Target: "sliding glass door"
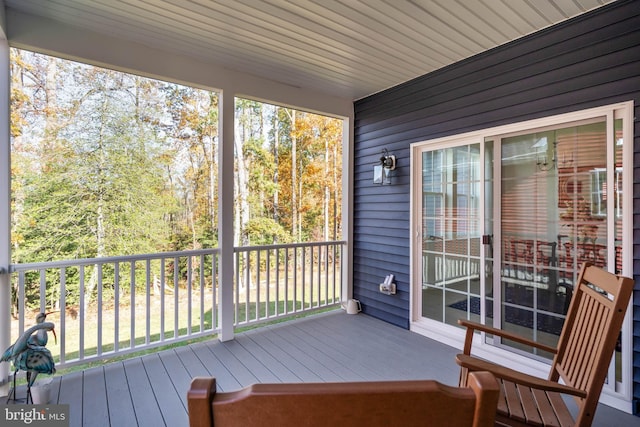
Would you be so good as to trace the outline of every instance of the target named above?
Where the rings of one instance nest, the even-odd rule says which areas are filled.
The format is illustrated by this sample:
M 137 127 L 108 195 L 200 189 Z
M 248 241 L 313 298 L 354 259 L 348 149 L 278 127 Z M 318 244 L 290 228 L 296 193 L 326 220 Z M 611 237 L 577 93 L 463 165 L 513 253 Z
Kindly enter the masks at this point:
M 623 165 L 625 111 L 612 110 L 603 114 L 546 124 L 540 120 L 533 126 L 497 128 L 430 144 L 418 145 L 414 151 L 414 168 L 419 168 L 419 176 L 415 174 L 414 209 L 413 216 L 419 238 L 412 241 L 416 261 L 412 277 L 419 279 L 414 290 L 414 320 L 419 326 L 444 331 L 462 318 L 478 321 L 552 345 L 557 342 L 571 297 L 578 270 L 585 261 L 621 274 L 626 264 L 629 276 L 629 255 L 625 256 L 624 219 L 631 221 L 623 206 L 623 182 L 631 180 Z M 512 342 L 503 342 L 484 336 L 484 344 L 535 359 L 548 359 L 552 356 Z M 622 350 L 626 339 L 621 333 L 615 366 L 609 376 L 621 382 Z

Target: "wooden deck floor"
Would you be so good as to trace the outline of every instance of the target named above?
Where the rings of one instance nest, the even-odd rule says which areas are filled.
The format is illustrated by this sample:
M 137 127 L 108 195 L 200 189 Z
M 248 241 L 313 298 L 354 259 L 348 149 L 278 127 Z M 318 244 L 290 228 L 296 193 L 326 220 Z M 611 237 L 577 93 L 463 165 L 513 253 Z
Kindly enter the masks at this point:
M 163 426 L 175 427 L 188 426 L 186 394 L 192 378 L 198 376 L 216 376 L 219 391 L 230 391 L 258 382 L 308 382 L 363 381 L 407 379 L 434 379 L 449 384 L 456 384 L 458 371 L 454 359 L 457 350 L 365 315 L 346 315 L 342 310 L 264 327 L 238 334 L 233 341 L 222 343 L 215 339 L 66 375 L 54 377 L 51 403 L 70 404 L 70 427 L 111 426 L 115 427 L 144 426 L 158 427 Z M 619 426 L 640 425 L 640 419 L 600 404 L 594 425 Z

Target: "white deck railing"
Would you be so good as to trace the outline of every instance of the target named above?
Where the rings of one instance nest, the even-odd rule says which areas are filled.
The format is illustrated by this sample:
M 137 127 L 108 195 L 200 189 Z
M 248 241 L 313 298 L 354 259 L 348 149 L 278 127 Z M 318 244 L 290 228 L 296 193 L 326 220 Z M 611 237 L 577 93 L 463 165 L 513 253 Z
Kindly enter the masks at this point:
M 341 288 L 342 254 L 343 242 L 312 243 L 243 247 L 235 248 L 235 283 L 241 286 L 236 286 L 234 296 L 236 325 L 246 325 L 270 320 L 281 317 L 319 309 L 339 304 L 341 296 Z
M 58 367 L 70 366 L 152 348 L 219 332 L 218 315 L 219 310 L 218 249 L 197 250 L 140 255 L 11 265 L 12 302 L 11 337 L 13 342 L 25 328 L 33 324 L 38 311 L 48 312 L 47 321 L 55 322 L 58 341 L 56 345 L 51 338 L 47 347 L 52 351 Z M 243 326 L 334 306 L 340 304 L 343 241 L 235 248 L 234 306 L 235 314 L 234 326 Z

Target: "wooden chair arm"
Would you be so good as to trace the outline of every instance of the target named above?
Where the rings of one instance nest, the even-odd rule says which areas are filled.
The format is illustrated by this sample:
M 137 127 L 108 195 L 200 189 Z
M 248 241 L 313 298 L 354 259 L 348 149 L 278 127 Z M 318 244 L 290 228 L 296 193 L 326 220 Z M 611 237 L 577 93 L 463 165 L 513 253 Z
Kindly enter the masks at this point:
M 506 331 L 489 326 L 474 322 L 462 319 L 458 319 L 458 324 L 467 328 L 467 332 L 464 345 L 463 354 L 470 355 L 473 336 L 473 332 L 476 330 L 488 333 L 513 341 L 549 352 L 553 354 L 557 353 L 557 348 L 533 341 L 525 337 Z
M 189 419 L 189 427 L 210 427 L 213 425 L 212 402 L 216 392 L 216 380 L 212 377 L 198 377 L 193 379 L 187 394 Z
M 496 377 L 518 384 L 541 390 L 562 393 L 584 398 L 587 396 L 586 391 L 548 380 L 523 373 L 468 355 L 462 354 L 456 355 L 456 361 L 461 367 L 466 368 L 471 372 L 476 371 L 486 371 L 490 372 Z
M 469 374 L 467 386 L 473 390 L 477 398 L 475 412 L 473 427 L 493 426 L 495 420 L 496 412 L 495 408 L 497 407 L 500 393 L 500 387 L 494 375 L 488 372 L 473 372 Z

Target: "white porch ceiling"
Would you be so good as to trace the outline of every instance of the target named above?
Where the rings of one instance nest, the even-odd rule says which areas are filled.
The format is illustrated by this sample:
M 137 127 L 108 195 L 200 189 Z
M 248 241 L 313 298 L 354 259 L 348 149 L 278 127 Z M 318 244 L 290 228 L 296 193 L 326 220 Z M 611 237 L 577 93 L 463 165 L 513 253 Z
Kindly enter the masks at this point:
M 380 91 L 609 3 L 614 0 L 273 0 L 4 0 L 6 7 L 108 35 L 137 42 L 147 46 L 194 57 L 199 60 L 276 81 L 354 100 Z

